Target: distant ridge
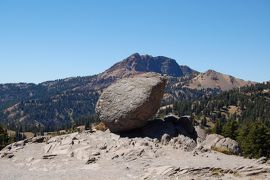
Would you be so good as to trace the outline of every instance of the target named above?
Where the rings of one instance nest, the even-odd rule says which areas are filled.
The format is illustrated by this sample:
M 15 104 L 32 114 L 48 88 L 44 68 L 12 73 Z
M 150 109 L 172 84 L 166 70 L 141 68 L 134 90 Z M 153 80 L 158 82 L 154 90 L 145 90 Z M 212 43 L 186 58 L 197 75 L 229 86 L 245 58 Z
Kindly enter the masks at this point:
M 199 75 L 191 80 L 186 87 L 193 89 L 216 89 L 214 88 L 219 89 L 223 91 L 231 90 L 232 89 L 250 85 L 255 84 L 255 82 L 247 81 L 245 81 L 241 79 L 236 78 L 232 76 L 220 73 L 213 70 L 209 70 L 204 73 L 199 74 Z

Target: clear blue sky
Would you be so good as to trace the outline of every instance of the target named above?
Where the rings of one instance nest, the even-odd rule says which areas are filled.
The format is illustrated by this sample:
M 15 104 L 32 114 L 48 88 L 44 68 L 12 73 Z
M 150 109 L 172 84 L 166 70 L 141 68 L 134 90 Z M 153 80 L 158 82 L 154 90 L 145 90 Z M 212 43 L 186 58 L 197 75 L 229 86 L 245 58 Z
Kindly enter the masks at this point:
M 270 80 L 270 0 L 264 0 L 142 0 L 59 0 L 0 0 L 0 83 L 15 82 L 39 82 L 74 76 L 92 75 L 101 72 L 120 60 L 135 52 L 156 56 L 161 55 L 176 59 L 179 64 L 185 64 L 199 71 L 204 71 L 212 69 L 248 80 L 261 81 Z

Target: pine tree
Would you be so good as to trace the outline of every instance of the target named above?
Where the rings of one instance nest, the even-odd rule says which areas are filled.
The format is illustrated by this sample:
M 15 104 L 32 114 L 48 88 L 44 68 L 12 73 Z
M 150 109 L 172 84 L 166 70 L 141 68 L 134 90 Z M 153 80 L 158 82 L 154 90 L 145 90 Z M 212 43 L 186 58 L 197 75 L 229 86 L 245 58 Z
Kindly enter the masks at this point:
M 3 148 L 10 142 L 10 138 L 9 138 L 6 130 L 0 126 L 0 150 Z
M 268 158 L 270 158 L 270 129 L 262 123 L 255 122 L 244 126 L 240 128 L 239 133 L 237 139 L 241 147 L 244 156 L 249 157 L 254 157 L 258 158 L 264 156 Z
M 85 124 L 85 130 L 89 130 L 90 128 L 90 123 L 88 119 Z
M 218 120 L 220 119 L 216 120 L 215 125 L 213 131 L 213 132 L 217 134 L 221 134 L 222 132 L 222 126 L 223 126 L 220 120 Z
M 238 131 L 237 133 L 238 127 L 238 123 L 234 120 L 231 120 L 227 121 L 224 125 L 222 129 L 222 134 L 223 136 L 228 137 L 235 140 L 237 137 Z

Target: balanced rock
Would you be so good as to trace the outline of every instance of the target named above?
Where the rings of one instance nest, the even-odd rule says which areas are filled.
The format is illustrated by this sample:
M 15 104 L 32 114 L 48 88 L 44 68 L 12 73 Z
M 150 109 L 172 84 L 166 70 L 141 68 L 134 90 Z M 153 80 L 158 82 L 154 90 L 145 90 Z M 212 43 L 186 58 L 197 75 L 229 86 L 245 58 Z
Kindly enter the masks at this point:
M 155 73 L 146 73 L 131 78 L 127 78 L 120 80 L 114 84 L 110 86 L 104 91 L 100 97 L 96 107 L 96 111 L 99 116 L 100 120 L 113 132 L 119 132 L 126 131 L 142 127 L 145 125 L 147 120 L 153 117 L 160 107 L 160 103 L 163 96 L 166 83 L 166 79 L 163 77 Z

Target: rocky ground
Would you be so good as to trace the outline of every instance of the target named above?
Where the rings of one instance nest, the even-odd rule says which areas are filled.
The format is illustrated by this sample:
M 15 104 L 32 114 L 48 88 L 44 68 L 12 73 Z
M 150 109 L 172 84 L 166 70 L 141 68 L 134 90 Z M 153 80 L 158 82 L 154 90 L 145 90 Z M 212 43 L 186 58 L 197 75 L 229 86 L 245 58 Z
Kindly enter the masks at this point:
M 21 179 L 29 180 L 30 179 L 63 179 L 67 180 L 71 179 L 121 179 L 125 180 L 132 179 L 270 179 L 270 164 L 263 158 L 259 160 L 251 159 L 245 159 L 241 157 L 233 155 L 226 155 L 212 150 L 207 147 L 207 140 L 200 139 L 201 143 L 197 143 L 193 140 L 182 135 L 172 138 L 168 137 L 166 134 L 162 136 L 161 140 L 148 138 L 132 138 L 124 137 L 108 132 L 97 131 L 93 132 L 88 131 L 81 133 L 76 133 L 60 136 L 50 138 L 50 139 L 42 137 L 26 140 L 10 145 L 0 152 L 0 179 L 6 180 Z M 213 136 L 209 138 L 213 142 Z

